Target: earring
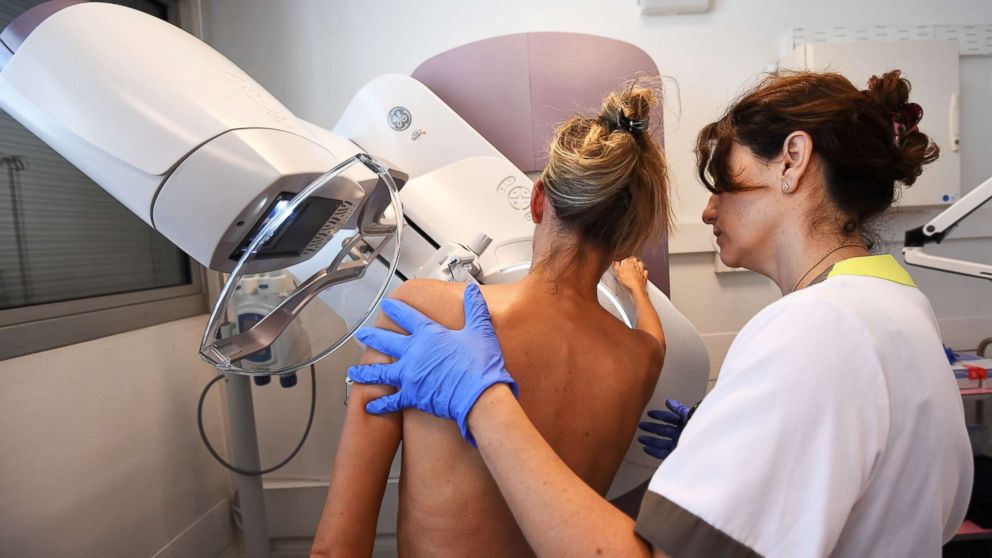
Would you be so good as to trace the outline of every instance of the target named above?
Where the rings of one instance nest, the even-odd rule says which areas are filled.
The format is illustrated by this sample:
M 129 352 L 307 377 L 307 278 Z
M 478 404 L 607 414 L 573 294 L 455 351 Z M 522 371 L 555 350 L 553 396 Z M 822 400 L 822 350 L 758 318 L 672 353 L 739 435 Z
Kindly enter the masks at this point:
M 790 187 L 789 183 L 785 180 L 783 180 L 782 183 L 782 189 L 783 193 L 788 193 L 790 189 Z

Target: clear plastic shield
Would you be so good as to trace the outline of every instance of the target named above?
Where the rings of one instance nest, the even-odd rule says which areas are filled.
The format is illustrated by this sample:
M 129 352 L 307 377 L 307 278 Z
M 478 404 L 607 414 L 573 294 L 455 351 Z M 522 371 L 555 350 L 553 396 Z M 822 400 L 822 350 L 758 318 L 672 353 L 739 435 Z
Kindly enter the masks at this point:
M 393 278 L 399 258 L 403 216 L 397 186 L 388 169 L 365 154 L 358 154 L 334 167 L 297 194 L 287 194 L 274 200 L 267 216 L 246 239 L 242 255 L 223 286 L 201 340 L 200 357 L 223 371 L 253 376 L 287 374 L 317 362 L 343 345 L 374 311 Z M 287 253 L 310 257 L 285 269 L 267 269 L 266 258 L 285 258 Z M 365 180 L 354 179 L 356 169 L 371 177 Z

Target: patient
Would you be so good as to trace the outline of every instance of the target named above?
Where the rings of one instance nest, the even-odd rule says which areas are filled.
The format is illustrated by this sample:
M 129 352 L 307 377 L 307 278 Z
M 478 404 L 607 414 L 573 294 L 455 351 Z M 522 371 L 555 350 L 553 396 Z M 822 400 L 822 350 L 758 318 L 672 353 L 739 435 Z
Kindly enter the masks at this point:
M 658 380 L 665 353 L 663 330 L 643 291 L 645 274 L 637 261 L 628 260 L 616 269 L 639 303 L 639 329 L 630 329 L 606 311 L 597 301 L 597 284 L 612 262 L 636 254 L 650 237 L 669 227 L 668 185 L 664 157 L 647 132 L 640 133 L 656 97 L 650 89 L 631 86 L 606 98 L 598 118 L 574 117 L 557 128 L 548 165 L 532 190 L 531 211 L 534 223 L 533 264 L 528 275 L 515 283 L 482 287 L 507 366 L 518 383 L 520 403 L 539 431 L 569 466 L 601 495 L 606 493 L 634 435 L 642 411 Z M 388 386 L 353 385 L 327 499 L 312 549 L 313 556 L 364 557 L 372 554 L 377 520 L 391 464 L 401 439 L 403 444 L 398 525 L 399 554 L 404 557 L 529 556 L 533 554 L 476 449 L 466 442 L 453 422 L 415 411 L 376 416 L 364 412 L 366 402 L 395 391 Z M 463 327 L 463 284 L 412 279 L 391 294 L 451 329 Z M 367 350 L 362 362 L 390 362 L 386 356 Z M 401 331 L 382 315 L 376 325 Z

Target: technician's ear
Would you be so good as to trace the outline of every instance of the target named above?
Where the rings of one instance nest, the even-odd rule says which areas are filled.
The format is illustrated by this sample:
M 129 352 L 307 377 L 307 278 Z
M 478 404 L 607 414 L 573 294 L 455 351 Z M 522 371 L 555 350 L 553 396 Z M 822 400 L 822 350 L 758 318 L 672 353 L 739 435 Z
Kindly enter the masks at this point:
M 813 144 L 811 136 L 805 131 L 797 131 L 790 134 L 786 139 L 783 145 L 783 164 L 780 177 L 783 193 L 791 193 L 798 190 L 804 177 L 810 169 L 813 151 Z
M 543 220 L 545 200 L 546 200 L 545 188 L 543 183 L 539 178 L 533 185 L 531 196 L 530 209 L 531 216 L 533 223 L 538 224 Z

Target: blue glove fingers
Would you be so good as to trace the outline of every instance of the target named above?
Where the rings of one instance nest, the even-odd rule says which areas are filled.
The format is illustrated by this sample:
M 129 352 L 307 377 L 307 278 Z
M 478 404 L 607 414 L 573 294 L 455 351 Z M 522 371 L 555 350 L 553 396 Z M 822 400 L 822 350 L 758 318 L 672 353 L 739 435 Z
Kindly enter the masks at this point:
M 474 283 L 469 283 L 466 287 L 464 294 L 465 329 L 471 329 L 479 331 L 493 332 L 491 317 L 485 300 L 480 291 L 478 286 Z
M 663 438 L 659 438 L 651 436 L 639 436 L 637 441 L 644 446 L 659 449 L 663 449 L 671 451 L 676 445 L 671 439 Z
M 388 385 L 396 387 L 401 387 L 399 380 L 399 367 L 398 363 L 390 364 L 375 363 L 350 367 L 348 371 L 348 377 L 355 382 L 365 384 L 377 384 Z
M 371 414 L 377 415 L 394 412 L 401 410 L 400 397 L 399 393 L 388 395 L 373 400 L 367 403 L 366 407 L 366 411 Z
M 386 330 L 379 328 L 365 327 L 358 330 L 355 335 L 356 339 L 368 347 L 388 356 L 395 358 L 401 358 L 407 347 L 410 339 L 409 336 Z
M 662 460 L 668 457 L 672 450 L 670 449 L 660 449 L 646 446 L 642 448 L 644 452 L 651 456 L 656 458 Z
M 652 419 L 662 422 L 673 424 L 680 425 L 684 422 L 683 418 L 675 414 L 668 411 L 656 410 L 649 410 L 646 415 Z
M 688 414 L 690 410 L 690 407 L 677 400 L 673 399 L 666 399 L 666 406 L 672 411 L 684 419 Z
M 668 438 L 676 438 L 681 432 L 681 428 L 670 425 L 647 422 L 641 422 L 639 425 L 639 429 L 649 433 Z
M 385 315 L 407 332 L 412 333 L 427 325 L 434 324 L 435 322 L 404 302 L 393 299 L 383 299 L 381 303 L 381 309 Z

